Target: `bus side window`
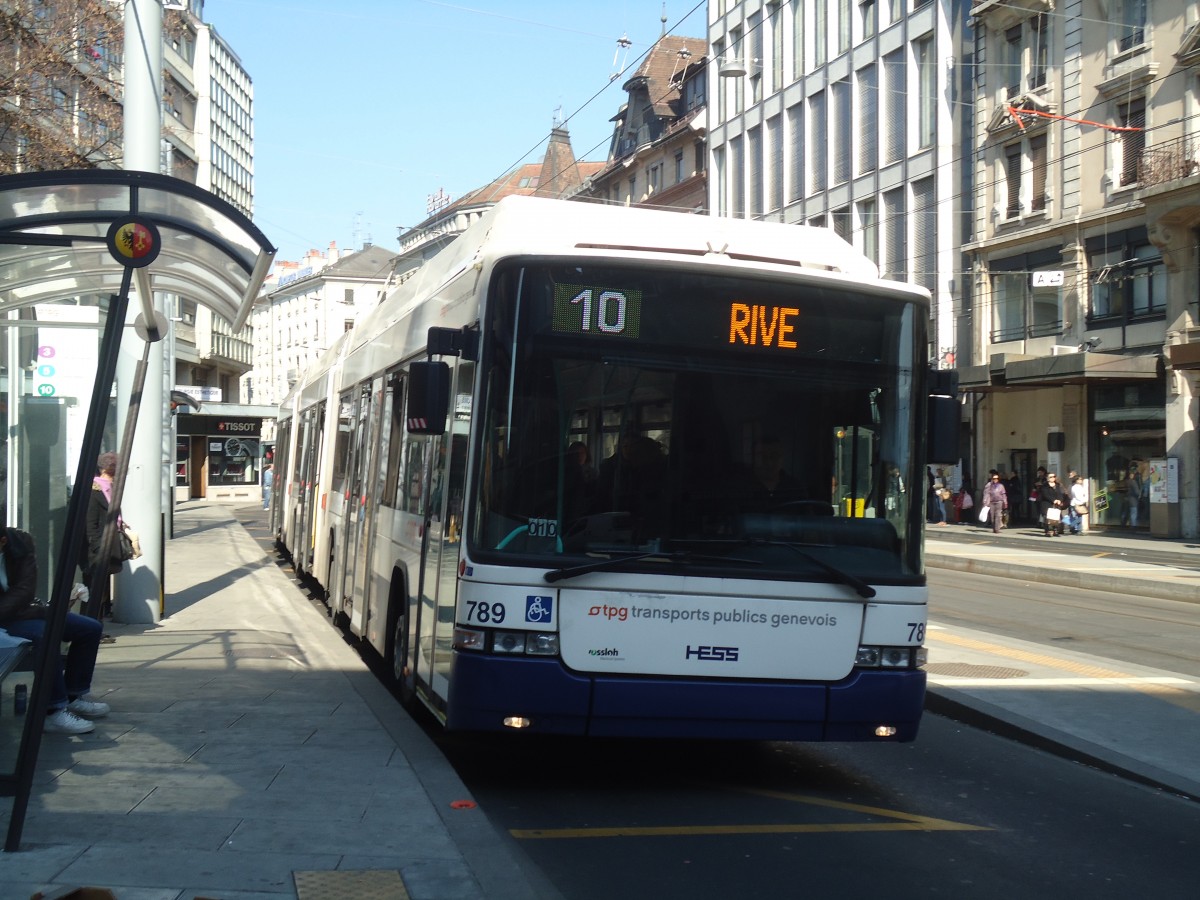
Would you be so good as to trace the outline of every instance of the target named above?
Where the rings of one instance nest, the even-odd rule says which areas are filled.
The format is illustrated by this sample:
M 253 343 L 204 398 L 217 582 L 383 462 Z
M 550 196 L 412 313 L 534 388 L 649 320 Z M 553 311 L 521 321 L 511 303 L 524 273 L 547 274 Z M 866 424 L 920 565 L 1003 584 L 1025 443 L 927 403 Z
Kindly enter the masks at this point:
M 402 387 L 398 390 L 388 390 L 385 394 L 383 416 L 383 427 L 390 431 L 387 446 L 386 477 L 380 501 L 384 505 L 397 509 L 404 509 L 401 475 L 401 467 L 404 442 L 404 421 L 401 415 L 403 392 Z
M 399 506 L 405 513 L 420 514 L 424 481 L 423 476 L 425 441 L 409 435 L 406 440 L 405 454 L 406 458 L 400 489 L 403 494 L 403 499 Z

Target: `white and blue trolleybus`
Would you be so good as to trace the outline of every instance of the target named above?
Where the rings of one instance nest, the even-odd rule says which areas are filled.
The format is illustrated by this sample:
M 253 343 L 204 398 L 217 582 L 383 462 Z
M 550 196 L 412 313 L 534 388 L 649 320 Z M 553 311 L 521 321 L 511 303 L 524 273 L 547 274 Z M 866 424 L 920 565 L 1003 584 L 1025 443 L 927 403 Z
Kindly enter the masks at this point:
M 318 367 L 312 417 L 284 412 L 279 445 L 289 449 L 283 482 L 307 487 L 302 525 L 280 535 L 304 542 L 305 566 L 319 574 L 333 615 L 390 663 L 403 699 L 424 703 L 447 728 L 583 735 L 858 741 L 914 739 L 923 709 L 927 592 L 923 561 L 925 464 L 955 459 L 958 418 L 952 376 L 928 369 L 929 294 L 918 287 L 881 280 L 874 264 L 826 229 L 560 201 L 506 198 L 389 294 L 353 328 L 334 365 Z

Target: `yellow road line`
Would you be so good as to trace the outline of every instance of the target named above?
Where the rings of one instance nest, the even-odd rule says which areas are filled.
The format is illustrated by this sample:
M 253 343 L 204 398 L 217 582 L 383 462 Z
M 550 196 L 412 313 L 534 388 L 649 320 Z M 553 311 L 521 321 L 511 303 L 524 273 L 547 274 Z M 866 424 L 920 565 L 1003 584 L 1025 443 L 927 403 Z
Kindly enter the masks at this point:
M 893 820 L 884 822 L 818 823 L 789 823 L 750 825 L 628 826 L 548 829 L 510 829 L 510 834 L 519 839 L 557 839 L 737 835 L 817 833 L 838 833 L 936 831 L 987 831 L 991 828 L 812 796 L 761 789 L 730 788 L 726 789 L 802 804 L 858 813 Z
M 1127 673 L 1015 648 L 939 631 L 927 633 L 927 637 L 935 642 L 947 643 L 964 648 L 988 653 L 1032 664 L 1038 664 L 1096 678 L 1130 678 L 1134 676 Z
M 885 822 L 881 823 L 827 823 L 760 825 L 627 827 L 543 829 L 510 829 L 510 834 L 517 839 L 575 839 L 588 838 L 702 836 L 772 834 L 892 832 L 933 831 L 974 831 L 991 829 L 963 824 L 949 823 L 949 827 L 939 827 L 913 822 Z

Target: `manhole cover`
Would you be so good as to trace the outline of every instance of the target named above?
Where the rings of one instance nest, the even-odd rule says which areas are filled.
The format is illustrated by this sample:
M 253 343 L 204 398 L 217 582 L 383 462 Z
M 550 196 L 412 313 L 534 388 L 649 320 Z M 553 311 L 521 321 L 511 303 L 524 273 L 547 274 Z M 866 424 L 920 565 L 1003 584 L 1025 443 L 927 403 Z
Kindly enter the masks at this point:
M 1029 673 L 1025 670 L 1005 667 L 977 665 L 964 663 L 927 664 L 924 668 L 927 673 L 931 674 L 955 677 L 1001 679 L 1025 677 Z
M 298 871 L 293 873 L 294 881 L 299 900 L 345 900 L 350 897 L 356 900 L 408 900 L 409 896 L 399 872 L 392 870 L 362 870 L 358 871 Z

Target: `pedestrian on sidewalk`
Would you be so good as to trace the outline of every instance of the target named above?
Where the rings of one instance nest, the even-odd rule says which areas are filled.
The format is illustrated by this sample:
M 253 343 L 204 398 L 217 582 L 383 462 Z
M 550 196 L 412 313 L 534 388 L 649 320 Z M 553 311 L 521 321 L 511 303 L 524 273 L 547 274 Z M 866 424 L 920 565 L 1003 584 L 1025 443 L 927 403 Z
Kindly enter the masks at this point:
M 1044 536 L 1058 536 L 1062 534 L 1064 512 L 1069 503 L 1069 497 L 1065 490 L 1059 485 L 1056 473 L 1048 471 L 1039 492 L 1039 505 L 1044 531 Z
M 927 467 L 927 474 L 929 487 L 927 497 L 927 515 L 928 521 L 939 526 L 946 526 L 948 522 L 945 501 L 950 499 L 951 493 L 940 478 L 936 478 L 931 468 Z
M 955 524 L 967 525 L 975 515 L 973 492 L 969 476 L 964 476 L 960 489 L 953 497 L 953 504 L 955 511 Z
M 1088 529 L 1089 493 L 1087 481 L 1080 475 L 1076 475 L 1073 482 L 1070 486 L 1070 520 L 1072 534 L 1086 534 Z
M 987 512 L 980 520 L 985 524 L 990 523 L 994 533 L 999 534 L 1003 526 L 1003 515 L 1008 506 L 1007 494 L 998 471 L 992 469 L 988 483 L 985 487 L 982 496 L 982 509 Z
M 94 725 L 89 719 L 102 717 L 110 713 L 109 705 L 93 697 L 90 692 L 102 630 L 101 623 L 95 619 L 68 611 L 61 640 L 70 644 L 64 663 L 60 654 L 55 653 L 57 660 L 54 682 L 43 728 L 48 733 L 82 734 L 94 731 Z M 34 542 L 28 533 L 8 527 L 0 520 L 0 626 L 11 635 L 37 643 L 43 639 L 50 608 L 38 601 L 35 596 L 38 573 Z
M 262 503 L 264 511 L 269 509 L 274 476 L 273 473 L 273 464 L 267 463 L 263 470 L 262 479 L 262 495 L 263 499 Z
M 114 538 L 109 559 L 101 559 L 104 530 L 110 518 L 115 474 L 119 458 L 116 453 L 110 451 L 101 454 L 97 460 L 98 474 L 94 477 L 86 514 L 86 541 L 80 564 L 84 583 L 98 597 L 99 619 L 112 616 L 112 599 L 110 595 L 111 576 L 121 571 L 125 556 L 121 550 L 120 533 Z M 116 530 L 122 532 L 125 524 L 119 508 L 115 512 Z

